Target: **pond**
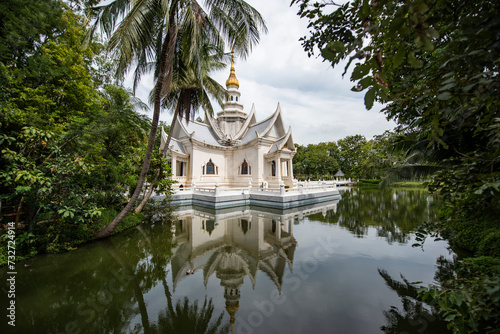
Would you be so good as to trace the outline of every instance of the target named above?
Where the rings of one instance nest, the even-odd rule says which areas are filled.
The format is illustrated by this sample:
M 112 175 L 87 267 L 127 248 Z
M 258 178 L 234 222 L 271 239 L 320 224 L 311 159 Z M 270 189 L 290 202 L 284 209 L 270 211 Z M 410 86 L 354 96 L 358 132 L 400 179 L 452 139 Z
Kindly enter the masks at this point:
M 445 333 L 445 328 L 432 311 L 413 300 L 405 282 L 435 283 L 436 259 L 451 259 L 453 255 L 444 241 L 426 241 L 424 247 L 412 247 L 415 241 L 414 229 L 422 222 L 435 220 L 437 201 L 425 191 L 405 190 L 350 190 L 343 192 L 341 200 L 287 210 L 272 210 L 255 207 L 245 207 L 215 211 L 193 207 L 179 207 L 175 222 L 163 224 L 143 224 L 106 240 L 90 243 L 70 253 L 40 256 L 18 265 L 16 281 L 16 328 L 7 327 L 5 319 L 0 326 L 2 333 L 313 333 Z M 6 268 L 1 268 L 2 277 L 6 276 Z

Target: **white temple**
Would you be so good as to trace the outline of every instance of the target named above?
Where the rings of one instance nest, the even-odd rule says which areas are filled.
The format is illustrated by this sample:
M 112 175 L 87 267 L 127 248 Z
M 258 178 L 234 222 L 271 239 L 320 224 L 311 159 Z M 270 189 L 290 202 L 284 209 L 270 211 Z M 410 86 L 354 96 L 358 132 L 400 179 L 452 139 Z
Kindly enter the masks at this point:
M 282 184 L 291 187 L 297 187 L 297 182 L 293 177 L 292 159 L 296 152 L 290 127 L 286 130 L 283 122 L 281 109 L 279 103 L 275 112 L 264 120 L 257 122 L 253 105 L 249 114 L 245 113 L 240 97 L 239 82 L 235 75 L 234 58 L 230 70 L 230 75 L 226 82 L 228 97 L 222 111 L 218 112 L 215 118 L 207 115 L 204 123 L 179 118 L 173 127 L 171 143 L 168 151 L 171 161 L 173 180 L 177 181 L 173 188 L 182 188 L 189 187 L 194 184 L 198 187 L 213 187 L 217 184 L 221 187 L 233 188 L 238 187 L 277 188 Z M 162 128 L 161 143 L 162 150 L 167 140 L 167 135 Z

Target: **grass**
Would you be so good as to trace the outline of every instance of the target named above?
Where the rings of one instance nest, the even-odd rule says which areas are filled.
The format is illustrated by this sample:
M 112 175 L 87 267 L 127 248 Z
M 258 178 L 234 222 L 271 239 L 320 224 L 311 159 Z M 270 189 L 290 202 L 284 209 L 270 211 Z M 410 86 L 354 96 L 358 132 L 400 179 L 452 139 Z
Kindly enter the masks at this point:
M 420 181 L 404 181 L 400 182 L 396 182 L 392 184 L 391 183 L 391 187 L 398 188 L 413 188 L 426 189 L 428 188 L 427 183 L 428 182 Z

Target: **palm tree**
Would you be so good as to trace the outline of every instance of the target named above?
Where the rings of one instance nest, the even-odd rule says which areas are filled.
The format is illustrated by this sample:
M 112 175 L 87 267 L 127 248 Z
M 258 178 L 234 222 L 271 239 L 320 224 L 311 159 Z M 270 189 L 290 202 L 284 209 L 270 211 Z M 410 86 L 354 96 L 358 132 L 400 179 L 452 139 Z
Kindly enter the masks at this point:
M 438 171 L 450 165 L 444 161 L 450 157 L 449 151 L 437 148 L 428 144 L 431 140 L 419 138 L 417 133 L 413 132 L 404 132 L 394 139 L 393 144 L 393 149 L 402 153 L 404 160 L 403 162 L 392 167 L 387 171 L 380 184 L 380 188 L 384 188 L 389 186 L 395 182 L 415 179 L 417 178 L 428 179 Z
M 176 45 L 181 45 L 187 64 L 198 64 L 196 75 L 201 81 L 199 50 L 201 46 L 207 40 L 216 45 L 222 45 L 228 41 L 240 56 L 246 57 L 260 37 L 260 31 L 266 31 L 266 26 L 260 14 L 243 0 L 205 0 L 206 10 L 195 0 L 116 0 L 106 5 L 95 7 L 91 10 L 91 16 L 95 18 L 94 31 L 99 26 L 106 35 L 110 36 L 109 45 L 110 49 L 115 52 L 118 60 L 117 71 L 119 78 L 123 78 L 128 69 L 135 65 L 134 80 L 134 90 L 144 73 L 154 70 L 155 85 L 153 91 L 153 115 L 147 150 L 137 185 L 135 190 L 126 206 L 111 223 L 95 234 L 95 238 L 108 237 L 132 209 L 140 194 L 148 173 L 154 146 L 162 101 L 162 97 L 169 96 L 171 89 Z
M 221 106 L 226 92 L 225 88 L 208 75 L 211 70 L 219 70 L 225 67 L 225 64 L 221 62 L 223 55 L 223 50 L 207 43 L 200 48 L 201 82 L 197 76 L 196 68 L 193 68 L 195 64 L 185 64 L 182 57 L 176 57 L 175 68 L 171 90 L 170 94 L 162 98 L 163 104 L 166 108 L 174 111 L 169 133 L 161 156 L 166 157 L 171 139 L 171 134 L 174 130 L 177 118 L 184 117 L 189 120 L 191 114 L 201 108 L 209 115 L 213 116 L 213 108 L 210 99 L 212 96 Z M 143 208 L 149 199 L 154 189 L 161 171 L 158 167 L 151 183 L 140 204 L 136 207 L 135 212 L 141 212 Z

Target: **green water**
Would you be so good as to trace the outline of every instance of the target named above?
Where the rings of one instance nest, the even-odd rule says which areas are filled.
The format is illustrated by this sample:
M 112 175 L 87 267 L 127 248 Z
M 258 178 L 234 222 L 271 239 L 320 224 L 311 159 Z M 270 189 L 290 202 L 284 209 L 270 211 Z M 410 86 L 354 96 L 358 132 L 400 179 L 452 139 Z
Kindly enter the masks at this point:
M 1 333 L 230 333 L 351 333 L 443 333 L 443 325 L 427 308 L 404 296 L 404 287 L 393 280 L 402 281 L 401 274 L 410 282 L 434 283 L 437 257 L 452 258 L 445 242 L 427 241 L 424 248 L 412 247 L 415 227 L 421 222 L 433 220 L 436 212 L 436 201 L 425 192 L 402 190 L 353 190 L 343 193 L 340 201 L 284 211 L 249 207 L 218 211 L 195 208 L 181 208 L 178 213 L 178 221 L 166 224 L 142 224 L 108 240 L 94 242 L 69 253 L 43 256 L 18 264 L 16 280 L 16 327 L 8 326 L 6 316 L 0 325 Z M 7 308 L 6 292 L 1 292 L 2 310 Z M 0 268 L 2 277 L 7 277 L 7 268 Z

